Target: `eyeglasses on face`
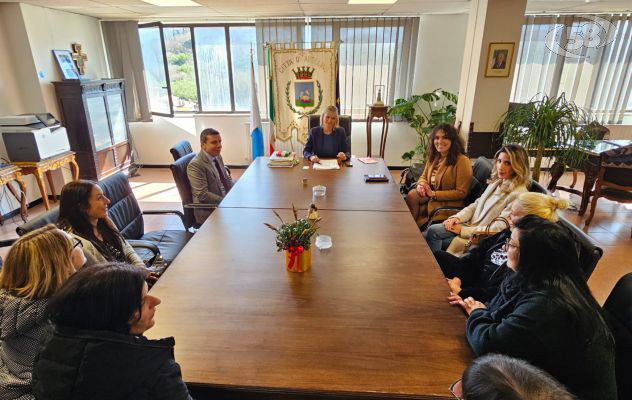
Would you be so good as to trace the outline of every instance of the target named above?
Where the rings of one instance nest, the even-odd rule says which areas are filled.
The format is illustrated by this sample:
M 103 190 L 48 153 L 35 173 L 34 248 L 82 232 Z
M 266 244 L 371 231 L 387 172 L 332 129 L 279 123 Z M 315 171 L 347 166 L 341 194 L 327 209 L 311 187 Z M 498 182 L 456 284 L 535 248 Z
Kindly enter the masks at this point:
M 510 248 L 519 249 L 519 246 L 511 242 L 511 238 L 507 238 L 503 246 L 503 249 L 507 252 L 508 252 Z

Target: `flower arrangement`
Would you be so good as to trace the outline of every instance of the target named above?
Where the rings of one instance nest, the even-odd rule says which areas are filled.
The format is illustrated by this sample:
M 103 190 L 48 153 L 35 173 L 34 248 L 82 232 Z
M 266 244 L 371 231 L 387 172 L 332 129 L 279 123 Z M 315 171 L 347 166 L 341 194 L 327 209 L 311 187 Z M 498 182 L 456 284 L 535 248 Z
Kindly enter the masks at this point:
M 289 270 L 294 270 L 294 265 L 297 258 L 296 268 L 297 272 L 301 272 L 300 265 L 312 262 L 306 259 L 301 262 L 302 259 L 310 256 L 311 237 L 316 233 L 319 228 L 317 224 L 320 220 L 320 217 L 313 218 L 313 213 L 309 215 L 311 218 L 299 218 L 297 209 L 292 204 L 292 209 L 294 217 L 294 222 L 285 222 L 275 210 L 272 211 L 280 221 L 281 225 L 277 227 L 264 222 L 266 226 L 276 232 L 276 241 L 277 251 L 286 251 L 286 265 Z M 303 270 L 303 271 L 309 268 L 308 264 Z

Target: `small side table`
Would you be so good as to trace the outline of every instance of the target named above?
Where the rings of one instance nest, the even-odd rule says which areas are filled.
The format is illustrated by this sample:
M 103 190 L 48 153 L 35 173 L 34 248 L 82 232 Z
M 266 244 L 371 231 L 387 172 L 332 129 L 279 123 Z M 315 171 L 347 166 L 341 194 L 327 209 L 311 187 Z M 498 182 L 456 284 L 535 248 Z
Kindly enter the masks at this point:
M 12 164 L 20 168 L 23 175 L 34 174 L 36 178 L 38 186 L 40 190 L 45 208 L 49 210 L 50 206 L 45 185 L 43 179 L 43 173 L 45 173 L 52 193 L 53 201 L 56 201 L 56 194 L 51 171 L 58 169 L 69 163 L 73 174 L 73 180 L 79 179 L 79 168 L 75 160 L 75 152 L 69 151 L 59 155 L 35 162 L 12 162 Z
M 388 115 L 388 106 L 379 106 L 369 105 L 369 112 L 367 118 L 367 158 L 372 156 L 371 132 L 373 119 L 382 119 L 382 131 L 381 135 L 380 144 L 379 157 L 384 158 L 385 147 L 388 131 L 389 122 Z
M 25 185 L 22 179 L 22 174 L 19 167 L 12 165 L 8 165 L 0 168 L 0 185 L 6 185 L 9 190 L 12 194 L 20 203 L 20 215 L 23 221 L 26 222 L 28 214 L 26 204 L 26 190 Z M 21 194 L 19 197 L 11 183 L 13 181 L 17 181 Z M 0 226 L 4 222 L 1 213 L 0 215 Z

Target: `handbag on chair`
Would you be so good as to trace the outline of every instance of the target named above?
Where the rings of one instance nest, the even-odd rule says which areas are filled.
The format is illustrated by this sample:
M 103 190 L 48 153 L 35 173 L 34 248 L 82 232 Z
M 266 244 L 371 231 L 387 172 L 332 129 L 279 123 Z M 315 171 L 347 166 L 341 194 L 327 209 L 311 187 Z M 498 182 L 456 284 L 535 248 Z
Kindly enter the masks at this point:
M 494 235 L 502 231 L 492 231 L 491 226 L 496 222 L 502 222 L 506 225 L 505 229 L 510 227 L 509 221 L 503 217 L 496 217 L 482 230 L 475 231 L 469 239 L 462 238 L 457 236 L 452 240 L 446 251 L 456 256 L 460 256 L 468 249 L 479 244 L 484 238 L 486 238 Z

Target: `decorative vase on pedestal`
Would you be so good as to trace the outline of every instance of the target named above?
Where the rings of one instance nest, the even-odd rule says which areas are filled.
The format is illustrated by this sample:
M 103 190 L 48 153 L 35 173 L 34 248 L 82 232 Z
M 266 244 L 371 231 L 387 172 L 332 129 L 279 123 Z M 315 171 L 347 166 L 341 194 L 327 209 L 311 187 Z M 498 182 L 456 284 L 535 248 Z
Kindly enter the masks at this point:
M 302 246 L 298 246 L 301 248 L 297 249 L 285 250 L 285 257 L 286 269 L 291 272 L 305 272 L 311 268 L 311 249 L 303 250 Z

